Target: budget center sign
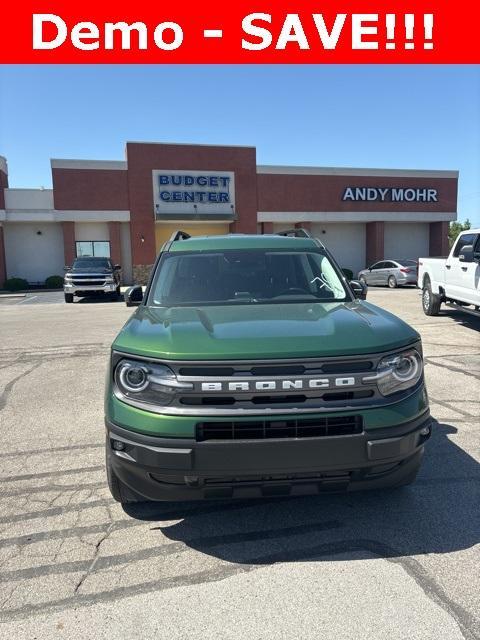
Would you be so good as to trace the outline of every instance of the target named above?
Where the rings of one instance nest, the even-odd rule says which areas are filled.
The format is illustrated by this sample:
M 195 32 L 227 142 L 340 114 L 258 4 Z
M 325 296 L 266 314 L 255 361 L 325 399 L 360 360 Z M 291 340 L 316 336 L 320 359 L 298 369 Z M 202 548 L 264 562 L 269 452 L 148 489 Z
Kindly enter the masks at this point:
M 158 219 L 182 216 L 226 216 L 233 217 L 235 213 L 235 199 L 234 172 L 190 171 L 153 170 L 153 188 L 155 217 Z

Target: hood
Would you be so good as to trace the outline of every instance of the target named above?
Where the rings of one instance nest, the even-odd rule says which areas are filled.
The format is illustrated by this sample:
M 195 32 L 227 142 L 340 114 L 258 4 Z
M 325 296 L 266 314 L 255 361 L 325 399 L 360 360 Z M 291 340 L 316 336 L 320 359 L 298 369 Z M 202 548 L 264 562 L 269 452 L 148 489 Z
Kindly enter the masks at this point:
M 67 273 L 76 274 L 84 274 L 82 273 L 89 274 L 108 274 L 113 273 L 111 269 L 104 267 L 78 267 L 76 268 L 69 269 Z
M 405 346 L 419 339 L 418 333 L 402 320 L 382 309 L 364 301 L 336 303 L 299 303 L 267 305 L 246 305 L 183 307 L 150 307 L 140 306 L 123 328 L 113 344 L 114 349 L 128 353 L 153 357 L 182 360 L 263 359 L 350 355 L 374 353 Z

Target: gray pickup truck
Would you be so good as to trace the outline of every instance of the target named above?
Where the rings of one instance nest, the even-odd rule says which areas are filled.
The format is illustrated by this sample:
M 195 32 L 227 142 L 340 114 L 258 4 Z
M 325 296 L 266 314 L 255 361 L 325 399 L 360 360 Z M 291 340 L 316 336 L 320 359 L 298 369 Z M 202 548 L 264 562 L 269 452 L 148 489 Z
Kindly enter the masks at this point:
M 73 303 L 74 296 L 83 297 L 100 294 L 120 297 L 120 265 L 114 265 L 109 258 L 95 257 L 77 257 L 71 266 L 65 266 L 64 287 L 64 295 L 66 303 Z

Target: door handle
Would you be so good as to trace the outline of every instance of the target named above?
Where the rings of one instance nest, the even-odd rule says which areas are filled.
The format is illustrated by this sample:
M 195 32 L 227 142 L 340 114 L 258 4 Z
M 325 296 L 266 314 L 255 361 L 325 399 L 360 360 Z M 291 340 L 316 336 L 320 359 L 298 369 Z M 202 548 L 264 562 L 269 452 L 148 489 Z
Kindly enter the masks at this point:
M 462 271 L 467 271 L 467 267 L 465 266 L 463 266 L 461 267 Z
M 445 265 L 447 269 L 451 269 L 451 265 Z

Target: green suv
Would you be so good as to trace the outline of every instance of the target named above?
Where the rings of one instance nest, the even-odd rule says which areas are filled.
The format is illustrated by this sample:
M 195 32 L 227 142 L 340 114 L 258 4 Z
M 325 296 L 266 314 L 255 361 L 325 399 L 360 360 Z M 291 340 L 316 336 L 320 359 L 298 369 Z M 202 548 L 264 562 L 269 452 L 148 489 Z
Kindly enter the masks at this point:
M 403 486 L 413 481 L 420 466 L 424 445 L 432 430 L 424 380 L 421 340 L 417 332 L 399 318 L 365 301 L 366 290 L 360 282 L 348 282 L 326 248 L 306 232 L 298 229 L 278 235 L 235 235 L 192 238 L 179 231 L 162 248 L 144 295 L 140 287 L 133 287 L 126 295 L 127 304 L 139 306 L 113 342 L 105 400 L 107 476 L 112 495 L 119 502 L 301 495 L 321 492 Z

